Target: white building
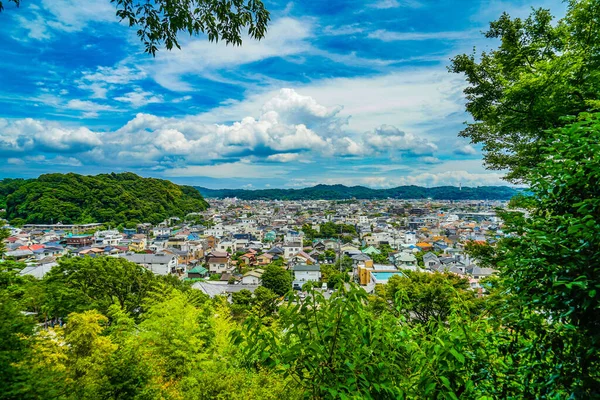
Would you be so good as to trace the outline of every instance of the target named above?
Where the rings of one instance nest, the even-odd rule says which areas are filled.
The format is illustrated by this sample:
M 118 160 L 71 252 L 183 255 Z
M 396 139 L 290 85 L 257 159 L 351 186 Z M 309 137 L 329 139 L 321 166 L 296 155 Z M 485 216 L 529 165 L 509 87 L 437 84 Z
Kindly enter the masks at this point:
M 298 264 L 293 267 L 294 277 L 294 283 L 298 282 L 302 283 L 310 281 L 319 281 L 321 278 L 320 266 L 316 265 Z
M 291 258 L 295 255 L 302 250 L 303 250 L 302 243 L 287 243 L 283 245 L 284 255 L 284 257 L 286 260 Z
M 167 275 L 173 272 L 177 265 L 177 258 L 175 255 L 162 253 L 160 254 L 127 254 L 123 255 L 123 258 L 145 267 L 157 275 Z
M 241 284 L 246 285 L 260 285 L 262 281 L 262 275 L 264 271 L 261 269 L 257 269 L 248 272 L 244 275 L 241 281 Z

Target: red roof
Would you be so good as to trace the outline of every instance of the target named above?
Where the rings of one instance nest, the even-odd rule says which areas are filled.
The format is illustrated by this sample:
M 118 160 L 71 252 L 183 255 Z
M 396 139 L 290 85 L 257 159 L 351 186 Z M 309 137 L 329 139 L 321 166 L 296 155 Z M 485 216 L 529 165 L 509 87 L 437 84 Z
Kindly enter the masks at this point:
M 30 251 L 39 250 L 45 248 L 45 246 L 40 244 L 33 244 L 35 245 L 27 246 L 21 246 L 17 249 L 22 250 L 32 250 Z

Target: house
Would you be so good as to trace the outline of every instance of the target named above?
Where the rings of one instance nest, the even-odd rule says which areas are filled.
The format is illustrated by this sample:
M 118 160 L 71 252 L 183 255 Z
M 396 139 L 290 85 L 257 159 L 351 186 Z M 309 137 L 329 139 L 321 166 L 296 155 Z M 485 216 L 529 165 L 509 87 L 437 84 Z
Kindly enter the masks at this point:
M 424 267 L 430 269 L 437 269 L 441 263 L 438 257 L 435 253 L 430 252 L 423 254 L 423 259 Z
M 239 257 L 239 261 L 243 262 L 245 264 L 250 266 L 255 264 L 256 262 L 256 258 L 254 254 L 249 252 Z
M 235 240 L 233 241 L 223 241 L 218 244 L 216 248 L 220 251 L 225 252 L 235 252 L 236 246 Z
M 419 242 L 415 244 L 419 249 L 419 250 L 423 252 L 432 251 L 434 246 L 429 243 L 423 242 Z
M 156 227 L 152 229 L 152 233 L 154 237 L 163 236 L 168 235 L 166 236 L 170 236 L 171 232 L 171 228 L 169 227 Z
M 5 256 L 16 261 L 23 260 L 27 258 L 32 257 L 34 253 L 30 250 L 12 250 L 14 251 L 9 251 L 4 253 Z
M 129 244 L 128 247 L 129 251 L 136 252 L 140 252 L 146 249 L 147 242 L 145 238 L 133 238 Z
M 480 267 L 473 265 L 471 265 L 466 268 L 466 272 L 470 274 L 475 279 L 480 279 L 488 277 L 492 275 L 497 272 L 497 271 L 491 268 L 488 268 Z
M 417 259 L 414 254 L 409 253 L 405 252 L 400 252 L 393 256 L 394 260 L 394 264 L 400 269 L 407 269 L 416 270 L 417 264 Z
M 275 246 L 267 251 L 267 254 L 271 254 L 273 256 L 273 260 L 276 260 L 284 256 L 284 249 L 278 246 Z
M 256 257 L 256 261 L 257 265 L 263 266 L 267 265 L 271 263 L 273 259 L 273 255 L 268 253 L 264 253 Z
M 132 253 L 121 256 L 124 258 L 139 265 L 141 265 L 147 268 L 154 273 L 158 275 L 167 275 L 175 272 L 176 267 L 178 263 L 177 260 L 177 256 L 165 253 L 155 254 L 130 254 Z
M 304 251 L 300 251 L 289 260 L 294 264 L 307 264 L 309 265 L 316 264 L 316 260 L 305 252 Z
M 212 274 L 218 274 L 226 272 L 230 269 L 230 262 L 229 257 L 223 257 L 209 256 L 207 262 L 208 271 Z
M 197 266 L 188 271 L 188 277 L 189 279 L 200 278 L 205 278 L 208 274 L 208 270 L 205 268 L 201 266 Z
M 376 255 L 382 254 L 381 253 L 381 251 L 372 246 L 370 246 L 361 251 L 370 256 L 377 254 Z
M 318 265 L 298 264 L 293 267 L 294 279 L 295 282 L 299 282 L 318 281 L 321 279 L 321 275 L 320 266 Z
M 276 232 L 271 230 L 272 231 L 267 232 L 264 236 L 264 241 L 267 242 L 271 242 L 275 241 L 276 237 Z
M 285 255 L 283 255 L 286 260 L 290 259 L 295 255 L 302 250 L 303 250 L 303 247 L 301 242 L 297 243 L 287 243 L 283 246 L 284 254 Z
M 326 245 L 322 242 L 320 241 L 313 245 L 313 250 L 319 251 L 320 252 L 324 252 L 326 249 Z
M 242 277 L 241 284 L 246 285 L 260 285 L 262 281 L 262 275 L 265 271 L 261 269 L 256 269 L 248 272 Z
M 66 245 L 78 248 L 89 246 L 93 245 L 94 239 L 91 235 L 71 235 L 73 236 L 68 236 L 66 239 Z

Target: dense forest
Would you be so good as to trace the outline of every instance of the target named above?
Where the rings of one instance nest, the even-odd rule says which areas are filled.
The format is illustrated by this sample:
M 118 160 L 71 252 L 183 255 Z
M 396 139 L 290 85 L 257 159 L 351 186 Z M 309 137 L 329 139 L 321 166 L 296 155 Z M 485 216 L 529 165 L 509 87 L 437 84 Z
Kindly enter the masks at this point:
M 256 190 L 234 189 L 210 189 L 202 187 L 196 187 L 205 198 L 231 198 L 235 197 L 245 200 L 315 200 L 322 199 L 326 200 L 365 199 L 424 199 L 428 198 L 440 200 L 507 200 L 514 196 L 518 190 L 505 186 L 462 187 L 447 186 L 427 188 L 418 186 L 403 186 L 387 189 L 373 189 L 361 186 L 327 185 L 318 185 L 313 187 L 298 189 L 268 189 Z
M 141 177 L 132 173 L 108 174 L 88 176 L 69 173 L 67 174 L 46 174 L 34 179 L 5 179 L 0 182 L 0 207 L 6 207 L 6 218 L 14 224 L 33 223 L 86 223 L 97 222 L 114 224 L 133 224 L 141 222 L 157 223 L 174 216 L 182 217 L 191 212 L 198 212 L 207 208 L 208 204 L 194 187 L 177 185 L 165 180 Z

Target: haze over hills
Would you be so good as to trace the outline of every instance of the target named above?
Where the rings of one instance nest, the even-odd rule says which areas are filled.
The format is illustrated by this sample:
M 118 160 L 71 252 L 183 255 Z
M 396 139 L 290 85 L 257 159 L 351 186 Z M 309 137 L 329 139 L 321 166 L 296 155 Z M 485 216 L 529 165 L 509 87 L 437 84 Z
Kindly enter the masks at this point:
M 420 199 L 429 198 L 439 200 L 508 200 L 521 190 L 505 186 L 456 187 L 452 186 L 444 186 L 427 188 L 419 186 L 401 186 L 385 189 L 374 189 L 362 186 L 328 185 L 322 185 L 299 189 L 262 189 L 258 190 L 236 189 L 210 189 L 203 187 L 195 187 L 205 198 L 237 198 L 245 200 L 316 200 L 321 199 L 325 200 L 364 199 L 368 200 L 393 198 L 400 199 Z

